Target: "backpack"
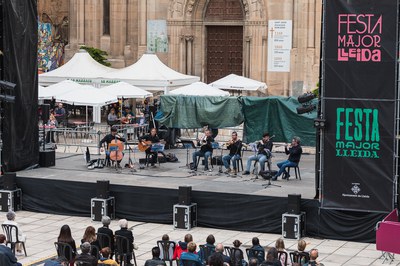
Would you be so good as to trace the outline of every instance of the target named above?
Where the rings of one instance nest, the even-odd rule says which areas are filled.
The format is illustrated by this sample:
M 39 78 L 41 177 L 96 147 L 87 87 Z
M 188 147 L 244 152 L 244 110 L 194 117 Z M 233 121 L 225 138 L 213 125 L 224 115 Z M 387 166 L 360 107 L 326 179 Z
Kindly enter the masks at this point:
M 168 153 L 166 156 L 167 163 L 168 162 L 177 162 L 178 160 L 178 159 L 175 154 L 171 153 Z

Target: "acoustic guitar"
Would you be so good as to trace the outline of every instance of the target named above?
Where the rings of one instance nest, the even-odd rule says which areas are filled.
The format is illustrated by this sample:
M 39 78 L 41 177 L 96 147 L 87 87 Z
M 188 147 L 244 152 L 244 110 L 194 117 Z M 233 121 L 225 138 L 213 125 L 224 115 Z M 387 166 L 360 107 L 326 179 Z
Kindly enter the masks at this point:
M 151 147 L 152 143 L 151 141 L 142 141 L 138 142 L 138 149 L 143 152 L 144 152 Z

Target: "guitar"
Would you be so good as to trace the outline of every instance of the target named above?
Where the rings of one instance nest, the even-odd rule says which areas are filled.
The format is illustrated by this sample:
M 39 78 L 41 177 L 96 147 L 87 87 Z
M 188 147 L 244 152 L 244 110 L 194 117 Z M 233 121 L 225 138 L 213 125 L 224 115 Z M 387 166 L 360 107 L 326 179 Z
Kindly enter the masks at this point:
M 150 148 L 152 144 L 152 142 L 150 141 L 140 141 L 138 144 L 138 149 L 143 152 L 144 152 Z

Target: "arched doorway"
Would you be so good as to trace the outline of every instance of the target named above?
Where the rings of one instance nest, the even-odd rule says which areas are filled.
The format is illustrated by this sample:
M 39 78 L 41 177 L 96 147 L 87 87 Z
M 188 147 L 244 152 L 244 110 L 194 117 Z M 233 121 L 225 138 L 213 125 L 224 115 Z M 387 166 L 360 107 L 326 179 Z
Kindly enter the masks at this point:
M 231 73 L 242 75 L 243 69 L 243 7 L 240 0 L 210 0 L 207 6 L 205 14 L 204 21 L 206 28 L 206 80 L 208 84 Z

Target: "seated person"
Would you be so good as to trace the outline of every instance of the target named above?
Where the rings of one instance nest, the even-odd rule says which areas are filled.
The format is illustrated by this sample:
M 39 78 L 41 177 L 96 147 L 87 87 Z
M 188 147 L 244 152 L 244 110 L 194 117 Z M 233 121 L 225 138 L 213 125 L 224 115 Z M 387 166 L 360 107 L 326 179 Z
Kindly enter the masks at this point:
M 118 117 L 115 112 L 115 109 L 113 108 L 111 108 L 110 112 L 107 117 L 107 120 L 108 124 L 112 126 L 113 125 L 117 123 L 119 119 L 118 118 Z
M 214 246 L 215 241 L 215 237 L 211 234 L 207 237 L 206 242 L 205 246 L 204 244 L 204 249 L 200 249 L 199 253 L 198 254 L 201 260 L 205 262 L 207 262 L 208 257 L 207 258 L 205 253 L 204 250 L 205 248 L 209 249 L 210 253 L 206 255 L 210 256 L 215 252 L 215 244 Z
M 134 239 L 132 231 L 128 229 L 128 221 L 125 219 L 120 219 L 119 222 L 120 230 L 115 231 L 115 236 L 122 236 L 127 238 L 129 242 L 129 250 L 123 250 L 124 254 L 126 252 L 132 252 L 133 248 Z M 130 258 L 129 259 L 130 261 Z
M 252 246 L 250 250 L 249 251 L 249 258 L 255 257 L 256 258 L 257 258 L 259 264 L 261 264 L 264 260 L 265 256 L 265 252 L 264 248 L 260 245 L 259 240 L 257 237 L 253 237 L 252 240 Z M 256 255 L 254 251 L 255 251 L 259 252 L 257 256 Z
M 111 250 L 109 247 L 104 247 L 104 248 L 100 250 L 100 259 L 98 260 L 98 264 L 104 264 L 114 266 L 118 266 L 119 264 L 114 260 L 110 258 Z
M 17 222 L 15 222 L 16 215 L 15 212 L 11 211 L 9 211 L 6 215 L 7 220 L 3 222 L 3 225 L 13 225 L 17 227 L 18 231 L 18 240 L 22 242 L 25 242 L 26 240 L 26 236 L 23 232 L 19 226 Z M 22 253 L 22 245 L 23 244 L 19 243 L 17 244 L 16 245 L 16 255 L 19 256 L 24 255 L 24 253 Z M 13 241 L 16 241 L 17 239 L 15 230 L 12 230 L 12 237 Z
M 103 145 L 105 142 L 107 146 L 106 159 L 106 160 L 110 160 L 110 154 L 109 149 L 110 143 L 114 140 L 118 140 L 124 142 L 126 142 L 126 140 L 118 135 L 117 134 L 118 131 L 116 127 L 111 127 L 111 133 L 106 135 L 99 143 L 99 146 L 97 147 L 101 148 L 101 152 L 105 151 L 104 150 Z
M 200 146 L 200 150 L 198 151 L 193 152 L 192 156 L 194 168 L 195 171 L 197 171 L 197 157 L 204 157 L 205 161 L 205 171 L 211 171 L 208 166 L 208 160 L 212 155 L 213 150 L 212 146 L 212 142 L 214 142 L 214 140 L 211 135 L 211 130 L 207 129 L 206 128 L 204 136 L 200 139 L 198 140 L 197 145 Z
M 224 253 L 224 246 L 220 243 L 218 244 L 217 244 L 215 249 L 216 253 L 220 253 L 222 255 L 223 261 L 224 262 L 228 264 L 231 264 L 231 258 L 228 256 L 222 253 Z
M 265 163 L 269 158 L 272 150 L 273 144 L 272 140 L 270 140 L 270 136 L 269 133 L 264 133 L 263 136 L 262 140 L 257 144 L 257 154 L 249 157 L 247 161 L 246 169 L 244 173 L 242 174 L 247 175 L 249 175 L 252 161 L 258 161 L 260 165 L 260 171 L 264 171 L 265 169 Z
M 86 265 L 88 265 L 97 266 L 98 262 L 97 258 L 94 256 L 93 256 L 90 254 L 91 250 L 91 246 L 89 242 L 85 242 L 80 246 L 81 248 L 81 254 L 77 255 L 75 260 L 75 264 L 77 262 L 82 262 Z
M 109 216 L 103 216 L 101 221 L 103 225 L 102 227 L 98 228 L 97 233 L 99 233 L 107 235 L 110 237 L 110 242 L 111 242 L 109 247 L 111 251 L 111 257 L 113 256 L 114 252 L 114 234 L 112 230 L 109 227 L 111 220 Z M 103 245 L 102 242 L 101 245 Z
M 269 249 L 267 253 L 266 260 L 261 263 L 260 266 L 265 266 L 269 265 L 274 266 L 282 266 L 281 262 L 278 259 L 278 252 L 276 248 L 273 247 Z
M 195 252 L 197 247 L 196 243 L 192 242 L 189 242 L 187 246 L 187 252 L 183 252 L 180 257 L 180 266 L 184 266 L 183 260 L 187 260 L 192 261 L 194 262 L 196 266 L 203 266 L 203 264 L 198 254 L 195 254 Z
M 156 128 L 152 128 L 150 132 L 150 134 L 145 135 L 141 137 L 139 137 L 139 141 L 143 146 L 147 147 L 145 151 L 146 153 L 146 157 L 151 156 L 150 161 L 152 167 L 156 166 L 154 165 L 157 160 L 158 152 L 152 152 L 151 149 L 152 144 L 157 143 L 161 142 L 160 141 L 159 137 L 157 136 L 157 132 Z
M 74 259 L 76 255 L 77 254 L 75 241 L 72 236 L 70 227 L 67 225 L 63 225 L 60 230 L 59 237 L 58 235 L 57 242 L 69 244 L 72 248 L 71 252 L 72 254 L 72 258 L 68 257 L 67 254 L 69 254 L 69 253 L 66 247 L 66 251 L 65 255 L 68 261 L 70 261 Z M 58 252 L 61 252 L 61 250 L 58 250 Z
M 227 169 L 225 173 L 229 173 L 232 171 L 230 167 L 230 161 L 232 160 L 233 171 L 235 176 L 237 173 L 237 163 L 241 156 L 242 143 L 241 140 L 239 140 L 237 136 L 237 132 L 233 131 L 231 135 L 232 139 L 227 143 L 227 149 L 229 150 L 229 154 L 222 157 L 222 160 L 225 167 Z
M 152 259 L 146 260 L 144 266 L 166 266 L 166 263 L 162 260 L 160 258 L 160 248 L 158 247 L 153 247 L 152 250 Z
M 81 243 L 87 242 L 94 246 L 96 246 L 100 251 L 100 244 L 98 240 L 97 239 L 95 228 L 92 226 L 88 226 L 86 229 L 82 239 L 81 238 Z M 94 253 L 98 251 L 93 250 L 91 254 L 92 255 L 97 257 L 97 254 Z
M 193 241 L 193 238 L 191 234 L 186 234 L 184 238 L 184 241 L 179 241 L 177 246 L 176 247 L 174 251 L 173 258 L 173 260 L 180 259 L 180 257 L 183 252 L 187 252 L 187 245 L 188 243 Z
M 18 262 L 17 263 L 17 259 L 9 247 L 6 246 L 6 237 L 4 234 L 0 234 L 0 254 L 4 254 L 4 258 L 0 261 L 1 262 L 8 263 L 4 265 L 22 266 L 22 264 Z M 4 264 L 0 263 L 2 265 Z
M 284 174 L 282 178 L 283 179 L 289 178 L 289 176 L 286 170 L 287 167 L 294 167 L 298 166 L 302 153 L 302 149 L 300 145 L 300 138 L 295 136 L 292 140 L 291 145 L 286 145 L 285 148 L 285 152 L 288 156 L 289 154 L 288 160 L 283 161 L 278 163 L 277 165 L 279 169 L 278 173 L 271 179 L 273 180 L 277 180 L 277 179 L 282 173 Z

